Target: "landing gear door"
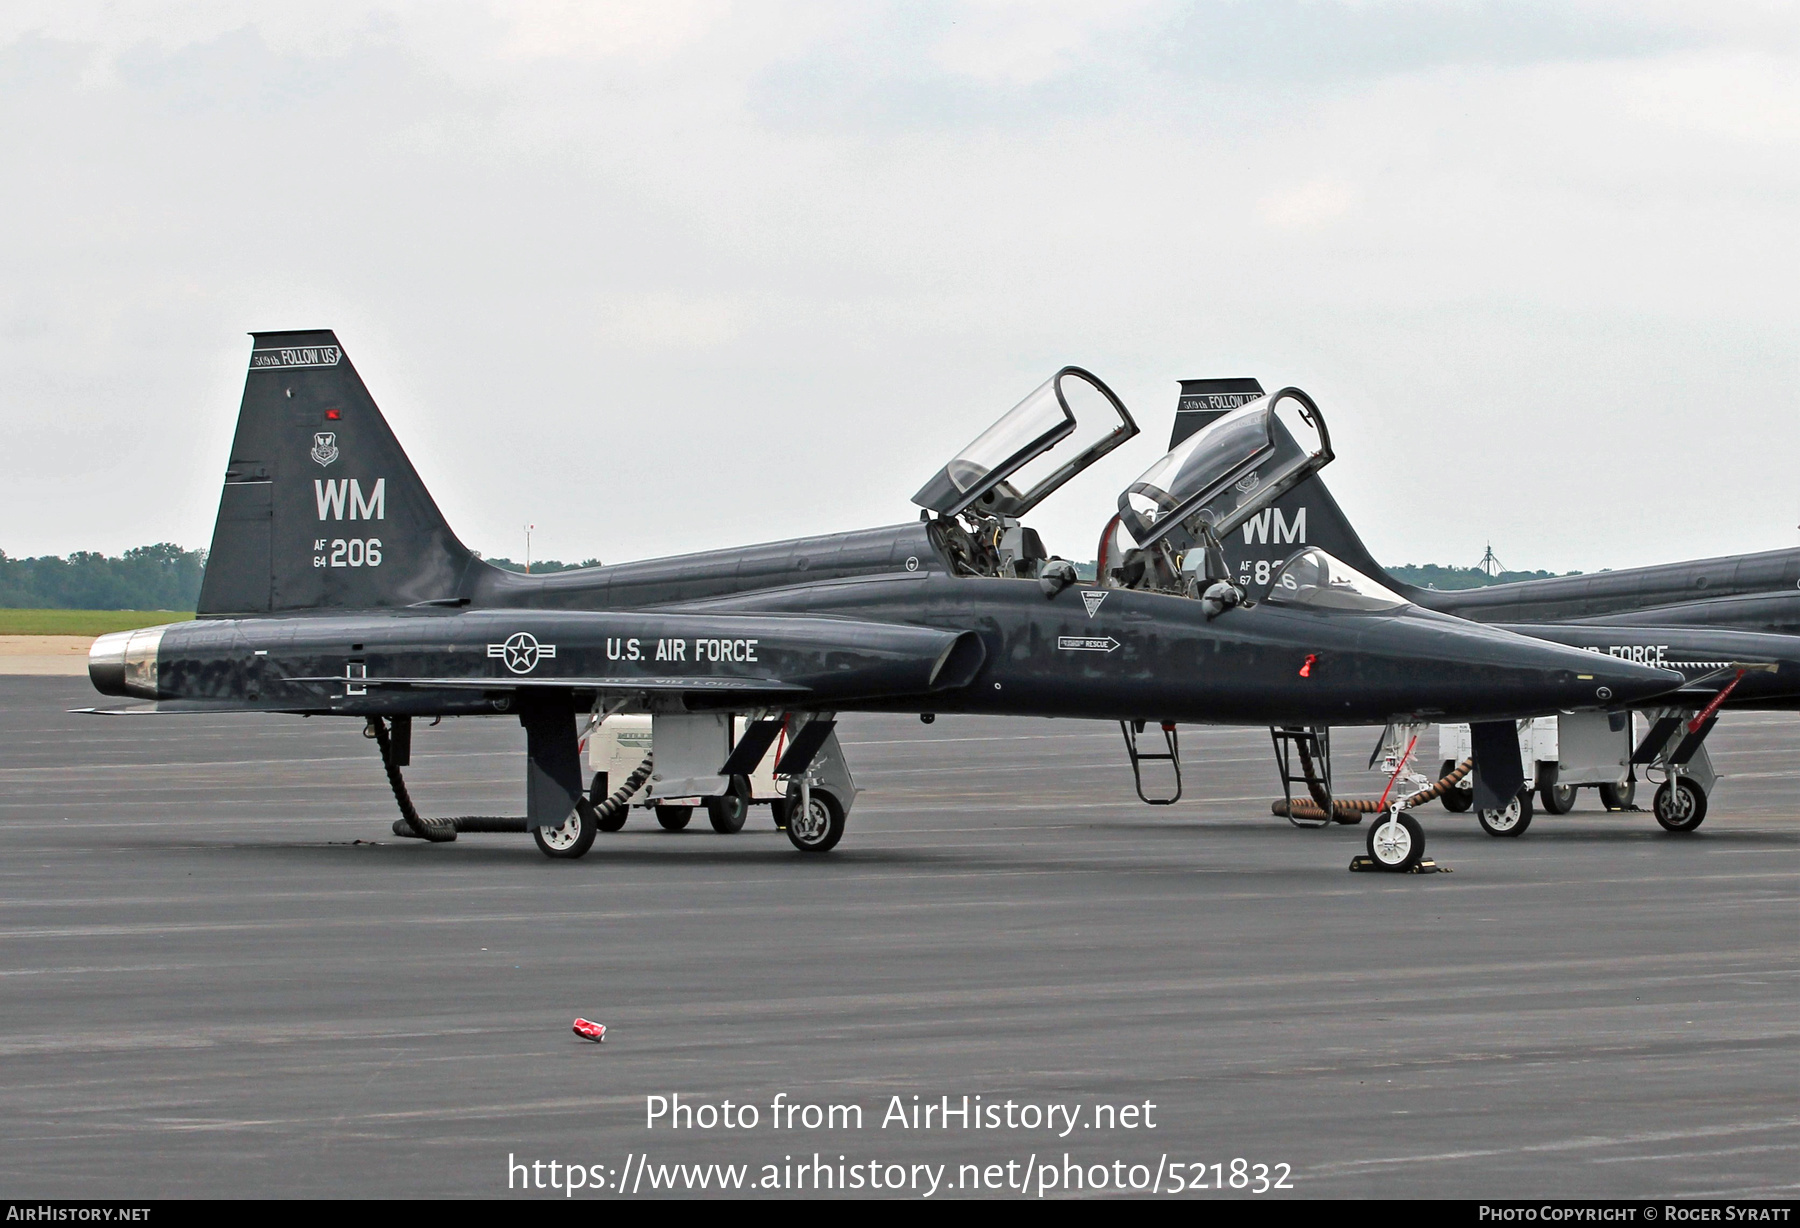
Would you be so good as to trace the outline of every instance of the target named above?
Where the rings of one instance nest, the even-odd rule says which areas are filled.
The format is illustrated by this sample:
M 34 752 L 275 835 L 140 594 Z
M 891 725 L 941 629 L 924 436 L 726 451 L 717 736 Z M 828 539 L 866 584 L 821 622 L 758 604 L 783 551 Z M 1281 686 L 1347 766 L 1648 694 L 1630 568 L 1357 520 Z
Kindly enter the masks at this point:
M 917 505 L 948 518 L 969 510 L 991 516 L 1020 517 L 1085 468 L 1138 433 L 1138 426 L 1115 394 L 1093 375 L 1077 367 L 1065 367 L 960 451 L 912 498 Z M 1079 449 L 1071 455 L 1062 446 L 1073 437 Z M 1059 447 L 1068 460 L 1053 459 L 1050 454 Z
M 1307 394 L 1295 388 L 1286 388 L 1228 412 L 1176 446 L 1119 497 L 1120 521 L 1143 548 L 1166 538 L 1178 550 L 1194 544 L 1208 528 L 1215 538 L 1223 538 L 1334 458 L 1322 414 Z

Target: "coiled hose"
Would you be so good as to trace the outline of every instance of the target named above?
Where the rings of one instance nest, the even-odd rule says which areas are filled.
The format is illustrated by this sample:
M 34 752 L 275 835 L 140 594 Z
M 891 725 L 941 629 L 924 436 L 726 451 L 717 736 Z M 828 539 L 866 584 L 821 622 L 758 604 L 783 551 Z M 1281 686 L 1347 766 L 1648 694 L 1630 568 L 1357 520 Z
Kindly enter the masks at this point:
M 1271 804 L 1272 813 L 1278 816 L 1317 820 L 1324 820 L 1324 808 L 1318 799 L 1323 790 L 1322 782 L 1313 781 L 1310 763 L 1302 750 L 1303 768 L 1307 773 L 1309 790 L 1313 795 L 1312 799 L 1295 799 L 1291 808 L 1285 799 L 1274 800 Z M 1461 782 L 1473 768 L 1472 756 L 1432 785 L 1409 796 L 1400 803 L 1402 809 L 1409 809 L 1438 798 Z M 1382 807 L 1379 799 L 1333 799 L 1334 817 L 1347 817 L 1378 813 Z
M 629 799 L 650 775 L 653 769 L 654 752 L 648 754 L 639 767 L 626 777 L 625 781 L 595 808 L 597 825 L 603 830 L 616 830 L 616 826 L 608 825 L 625 811 Z

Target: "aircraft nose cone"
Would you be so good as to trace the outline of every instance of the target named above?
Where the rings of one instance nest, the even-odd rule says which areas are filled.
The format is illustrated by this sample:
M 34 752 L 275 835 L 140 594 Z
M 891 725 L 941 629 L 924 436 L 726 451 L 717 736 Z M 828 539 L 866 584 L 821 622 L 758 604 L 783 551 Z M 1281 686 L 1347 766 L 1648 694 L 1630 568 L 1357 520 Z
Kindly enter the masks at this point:
M 1456 719 L 1498 719 L 1548 715 L 1559 710 L 1625 707 L 1677 689 L 1685 682 L 1682 674 L 1427 611 L 1416 611 L 1394 621 L 1395 648 L 1404 647 L 1424 687 L 1443 697 L 1427 705 Z
M 1577 676 L 1577 685 L 1588 684 L 1592 686 L 1592 697 L 1588 702 L 1616 706 L 1642 701 L 1682 686 L 1686 679 L 1678 671 L 1634 664 L 1609 657 L 1599 657 L 1608 664 L 1590 671 L 1594 675 L 1591 680 Z

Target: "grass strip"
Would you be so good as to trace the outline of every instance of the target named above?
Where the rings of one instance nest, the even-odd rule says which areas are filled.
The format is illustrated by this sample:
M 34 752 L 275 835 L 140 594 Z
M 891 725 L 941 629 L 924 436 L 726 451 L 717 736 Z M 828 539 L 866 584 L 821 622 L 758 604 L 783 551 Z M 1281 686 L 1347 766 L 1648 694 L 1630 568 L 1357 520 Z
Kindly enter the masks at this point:
M 189 620 L 195 616 L 192 612 L 159 610 L 152 611 L 53 609 L 0 609 L 0 635 L 35 635 L 96 636 L 109 632 Z

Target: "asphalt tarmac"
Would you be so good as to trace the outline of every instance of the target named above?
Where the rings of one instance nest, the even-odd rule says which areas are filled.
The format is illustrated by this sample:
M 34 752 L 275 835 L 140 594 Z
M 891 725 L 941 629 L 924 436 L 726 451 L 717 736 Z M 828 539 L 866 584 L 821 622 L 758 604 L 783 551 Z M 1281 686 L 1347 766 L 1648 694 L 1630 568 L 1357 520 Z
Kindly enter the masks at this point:
M 1290 1165 L 1291 1196 L 1792 1196 L 1800 1175 L 1800 716 L 1731 714 L 1711 739 L 1723 779 L 1700 831 L 1671 837 L 1646 814 L 1604 814 L 1591 795 L 1513 841 L 1485 837 L 1470 818 L 1427 807 L 1428 854 L 1455 872 L 1420 877 L 1346 872 L 1364 829 L 1296 830 L 1267 812 L 1274 774 L 1266 730 L 1184 730 L 1189 799 L 1160 810 L 1136 802 L 1116 727 L 1066 722 L 846 717 L 841 731 L 863 794 L 836 853 L 804 857 L 756 810 L 742 834 L 664 833 L 640 812 L 581 862 L 550 862 L 523 836 L 466 836 L 450 846 L 399 840 L 374 746 L 350 722 L 269 717 L 95 718 L 62 711 L 96 700 L 81 678 L 0 678 L 0 1181 L 9 1197 L 504 1195 L 573 1161 L 587 1182 L 649 1194 L 677 1164 L 743 1164 L 749 1184 L 819 1155 L 835 1180 L 940 1181 L 934 1200 L 974 1192 L 958 1181 L 1038 1186 L 1080 1164 L 1084 1196 L 1141 1178 L 1255 1188 L 1257 1165 Z M 519 813 L 523 732 L 498 717 L 417 730 L 411 779 L 426 813 Z M 1014 1107 L 1014 1128 L 882 1126 L 888 1108 L 964 1097 Z M 646 1128 L 647 1096 L 758 1107 L 755 1128 Z M 861 1106 L 863 1128 L 770 1124 L 781 1103 Z M 1069 1105 L 1075 1128 L 1025 1125 L 1025 1106 Z M 1365 758 L 1372 731 L 1339 734 L 1340 762 Z M 608 1025 L 603 1047 L 570 1034 L 577 1014 Z

